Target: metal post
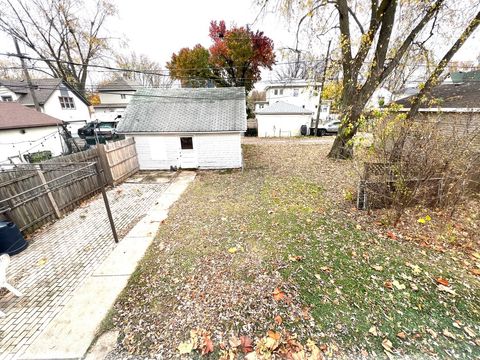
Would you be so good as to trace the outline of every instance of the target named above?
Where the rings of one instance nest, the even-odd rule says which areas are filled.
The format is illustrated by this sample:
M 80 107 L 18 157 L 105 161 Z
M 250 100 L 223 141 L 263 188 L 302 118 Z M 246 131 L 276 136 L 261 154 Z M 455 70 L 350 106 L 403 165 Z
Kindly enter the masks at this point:
M 103 198 L 105 206 L 109 220 L 111 228 L 115 243 L 119 243 L 117 234 L 115 226 L 111 212 L 107 195 L 105 189 L 104 182 L 101 173 L 101 167 L 98 162 L 95 162 L 95 166 L 97 174 L 97 181 L 99 186 L 102 193 Z
M 318 109 L 316 116 L 314 132 L 314 136 L 317 136 L 320 114 L 321 110 L 322 98 L 325 80 L 326 78 L 326 73 L 328 65 L 330 54 L 331 39 L 328 44 L 327 52 L 324 66 L 319 95 Z

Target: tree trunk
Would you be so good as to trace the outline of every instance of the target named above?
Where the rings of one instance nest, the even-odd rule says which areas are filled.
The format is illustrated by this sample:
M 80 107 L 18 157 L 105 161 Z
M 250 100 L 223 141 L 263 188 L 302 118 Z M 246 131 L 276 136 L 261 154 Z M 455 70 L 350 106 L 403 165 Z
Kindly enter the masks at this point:
M 353 157 L 353 144 L 351 140 L 355 135 L 357 131 L 364 104 L 356 104 L 354 108 L 349 111 L 343 113 L 342 118 L 345 120 L 343 120 L 333 144 L 328 155 L 329 158 L 340 159 L 349 159 Z

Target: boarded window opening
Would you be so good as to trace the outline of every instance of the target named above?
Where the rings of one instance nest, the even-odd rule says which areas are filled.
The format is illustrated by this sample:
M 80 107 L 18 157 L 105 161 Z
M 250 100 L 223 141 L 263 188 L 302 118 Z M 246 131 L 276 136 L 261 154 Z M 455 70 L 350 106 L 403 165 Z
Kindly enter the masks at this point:
M 189 149 L 193 149 L 193 141 L 192 137 L 181 137 L 180 139 L 181 145 L 181 149 L 184 150 Z

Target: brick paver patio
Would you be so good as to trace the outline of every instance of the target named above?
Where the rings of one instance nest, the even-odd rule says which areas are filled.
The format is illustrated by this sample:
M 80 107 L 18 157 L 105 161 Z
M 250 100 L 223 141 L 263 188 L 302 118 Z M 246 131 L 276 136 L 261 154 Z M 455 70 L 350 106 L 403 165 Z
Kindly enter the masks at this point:
M 48 226 L 33 236 L 28 248 L 20 254 L 13 256 L 7 276 L 9 282 L 24 294 L 23 298 L 18 298 L 0 289 L 0 309 L 6 313 L 5 317 L 0 318 L 0 360 L 14 359 L 21 355 L 68 301 L 72 293 L 82 282 L 105 259 L 115 246 L 102 197 L 98 194 L 94 199 L 87 202 L 63 218 Z M 117 230 L 121 239 L 136 222 L 141 219 L 151 206 L 154 206 L 169 183 L 132 183 L 123 184 L 107 192 Z M 92 301 L 95 301 L 95 294 L 92 294 Z

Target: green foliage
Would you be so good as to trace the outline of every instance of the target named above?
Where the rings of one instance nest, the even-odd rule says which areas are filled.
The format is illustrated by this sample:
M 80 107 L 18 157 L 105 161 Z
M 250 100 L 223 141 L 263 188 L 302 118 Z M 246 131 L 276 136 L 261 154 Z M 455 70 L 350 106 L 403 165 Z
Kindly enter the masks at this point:
M 173 78 L 181 81 L 182 86 L 187 87 L 205 87 L 213 76 L 212 70 L 210 66 L 209 59 L 210 55 L 208 50 L 199 44 L 191 49 L 187 48 L 182 48 L 177 54 L 173 54 L 170 62 L 167 63 L 167 68 L 170 72 L 170 76 Z

